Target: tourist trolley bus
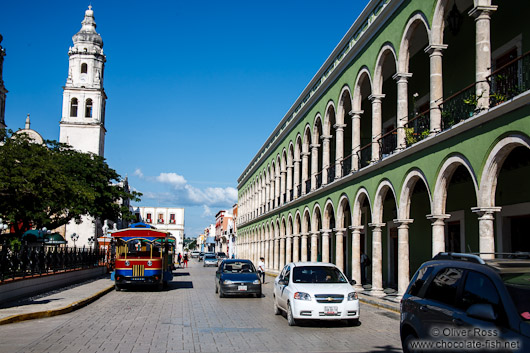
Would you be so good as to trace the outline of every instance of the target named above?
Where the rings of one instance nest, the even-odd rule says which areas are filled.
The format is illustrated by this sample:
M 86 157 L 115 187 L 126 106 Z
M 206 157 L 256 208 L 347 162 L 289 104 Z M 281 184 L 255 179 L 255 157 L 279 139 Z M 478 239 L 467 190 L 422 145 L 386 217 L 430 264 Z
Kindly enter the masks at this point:
M 118 291 L 127 285 L 149 285 L 160 289 L 172 280 L 172 270 L 173 266 L 171 239 L 169 233 L 151 228 L 134 227 L 121 230 L 112 233 L 115 249 L 115 268 L 113 275 L 116 290 Z

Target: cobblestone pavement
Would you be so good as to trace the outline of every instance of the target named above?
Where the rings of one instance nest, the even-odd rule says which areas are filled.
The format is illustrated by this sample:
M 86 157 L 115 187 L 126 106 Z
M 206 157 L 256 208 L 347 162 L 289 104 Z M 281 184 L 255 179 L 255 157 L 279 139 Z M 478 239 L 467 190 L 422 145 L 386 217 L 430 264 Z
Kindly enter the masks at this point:
M 341 322 L 308 322 L 301 326 L 289 327 L 284 316 L 274 316 L 272 302 L 272 277 L 268 277 L 263 289 L 264 296 L 260 298 L 220 298 L 215 294 L 214 279 L 215 267 L 203 268 L 202 264 L 192 259 L 189 269 L 177 269 L 175 279 L 167 291 L 160 292 L 137 289 L 110 293 L 86 307 L 66 315 L 0 326 L 0 352 L 148 352 L 152 353 L 161 352 L 401 352 L 399 337 L 399 314 L 361 303 L 361 326 L 349 327 Z

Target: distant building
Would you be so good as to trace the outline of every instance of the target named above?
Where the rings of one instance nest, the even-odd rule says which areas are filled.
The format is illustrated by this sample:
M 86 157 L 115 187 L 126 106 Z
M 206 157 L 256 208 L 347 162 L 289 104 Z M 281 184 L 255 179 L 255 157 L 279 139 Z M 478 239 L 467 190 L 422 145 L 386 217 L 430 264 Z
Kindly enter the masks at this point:
M 234 251 L 234 245 L 235 239 L 234 228 L 235 230 L 233 214 L 226 210 L 220 210 L 216 215 L 215 235 L 216 247 L 217 251 L 221 252 L 225 252 L 230 258 Z
M 176 246 L 178 250 L 175 251 L 183 253 L 184 241 L 184 208 L 153 207 L 135 207 L 132 212 L 137 216 L 137 220 L 153 226 L 157 229 L 169 232 L 176 238 L 177 243 Z

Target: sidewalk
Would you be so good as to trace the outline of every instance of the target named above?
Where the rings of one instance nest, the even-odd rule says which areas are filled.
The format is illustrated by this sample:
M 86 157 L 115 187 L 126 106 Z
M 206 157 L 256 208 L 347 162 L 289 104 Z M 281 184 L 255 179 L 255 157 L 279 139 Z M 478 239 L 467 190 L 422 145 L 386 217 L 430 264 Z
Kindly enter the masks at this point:
M 28 298 L 6 303 L 0 304 L 0 325 L 22 321 L 64 314 L 78 309 L 88 304 L 114 289 L 114 282 L 110 280 L 110 276 L 106 276 L 83 282 Z

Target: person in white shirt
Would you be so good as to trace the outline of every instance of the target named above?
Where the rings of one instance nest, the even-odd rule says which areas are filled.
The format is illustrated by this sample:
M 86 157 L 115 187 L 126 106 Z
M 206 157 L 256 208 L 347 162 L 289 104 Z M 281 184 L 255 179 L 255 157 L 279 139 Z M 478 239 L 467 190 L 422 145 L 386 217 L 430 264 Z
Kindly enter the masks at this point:
M 265 270 L 264 257 L 261 257 L 259 262 L 258 263 L 258 273 L 259 275 L 262 279 L 262 283 L 265 283 Z

